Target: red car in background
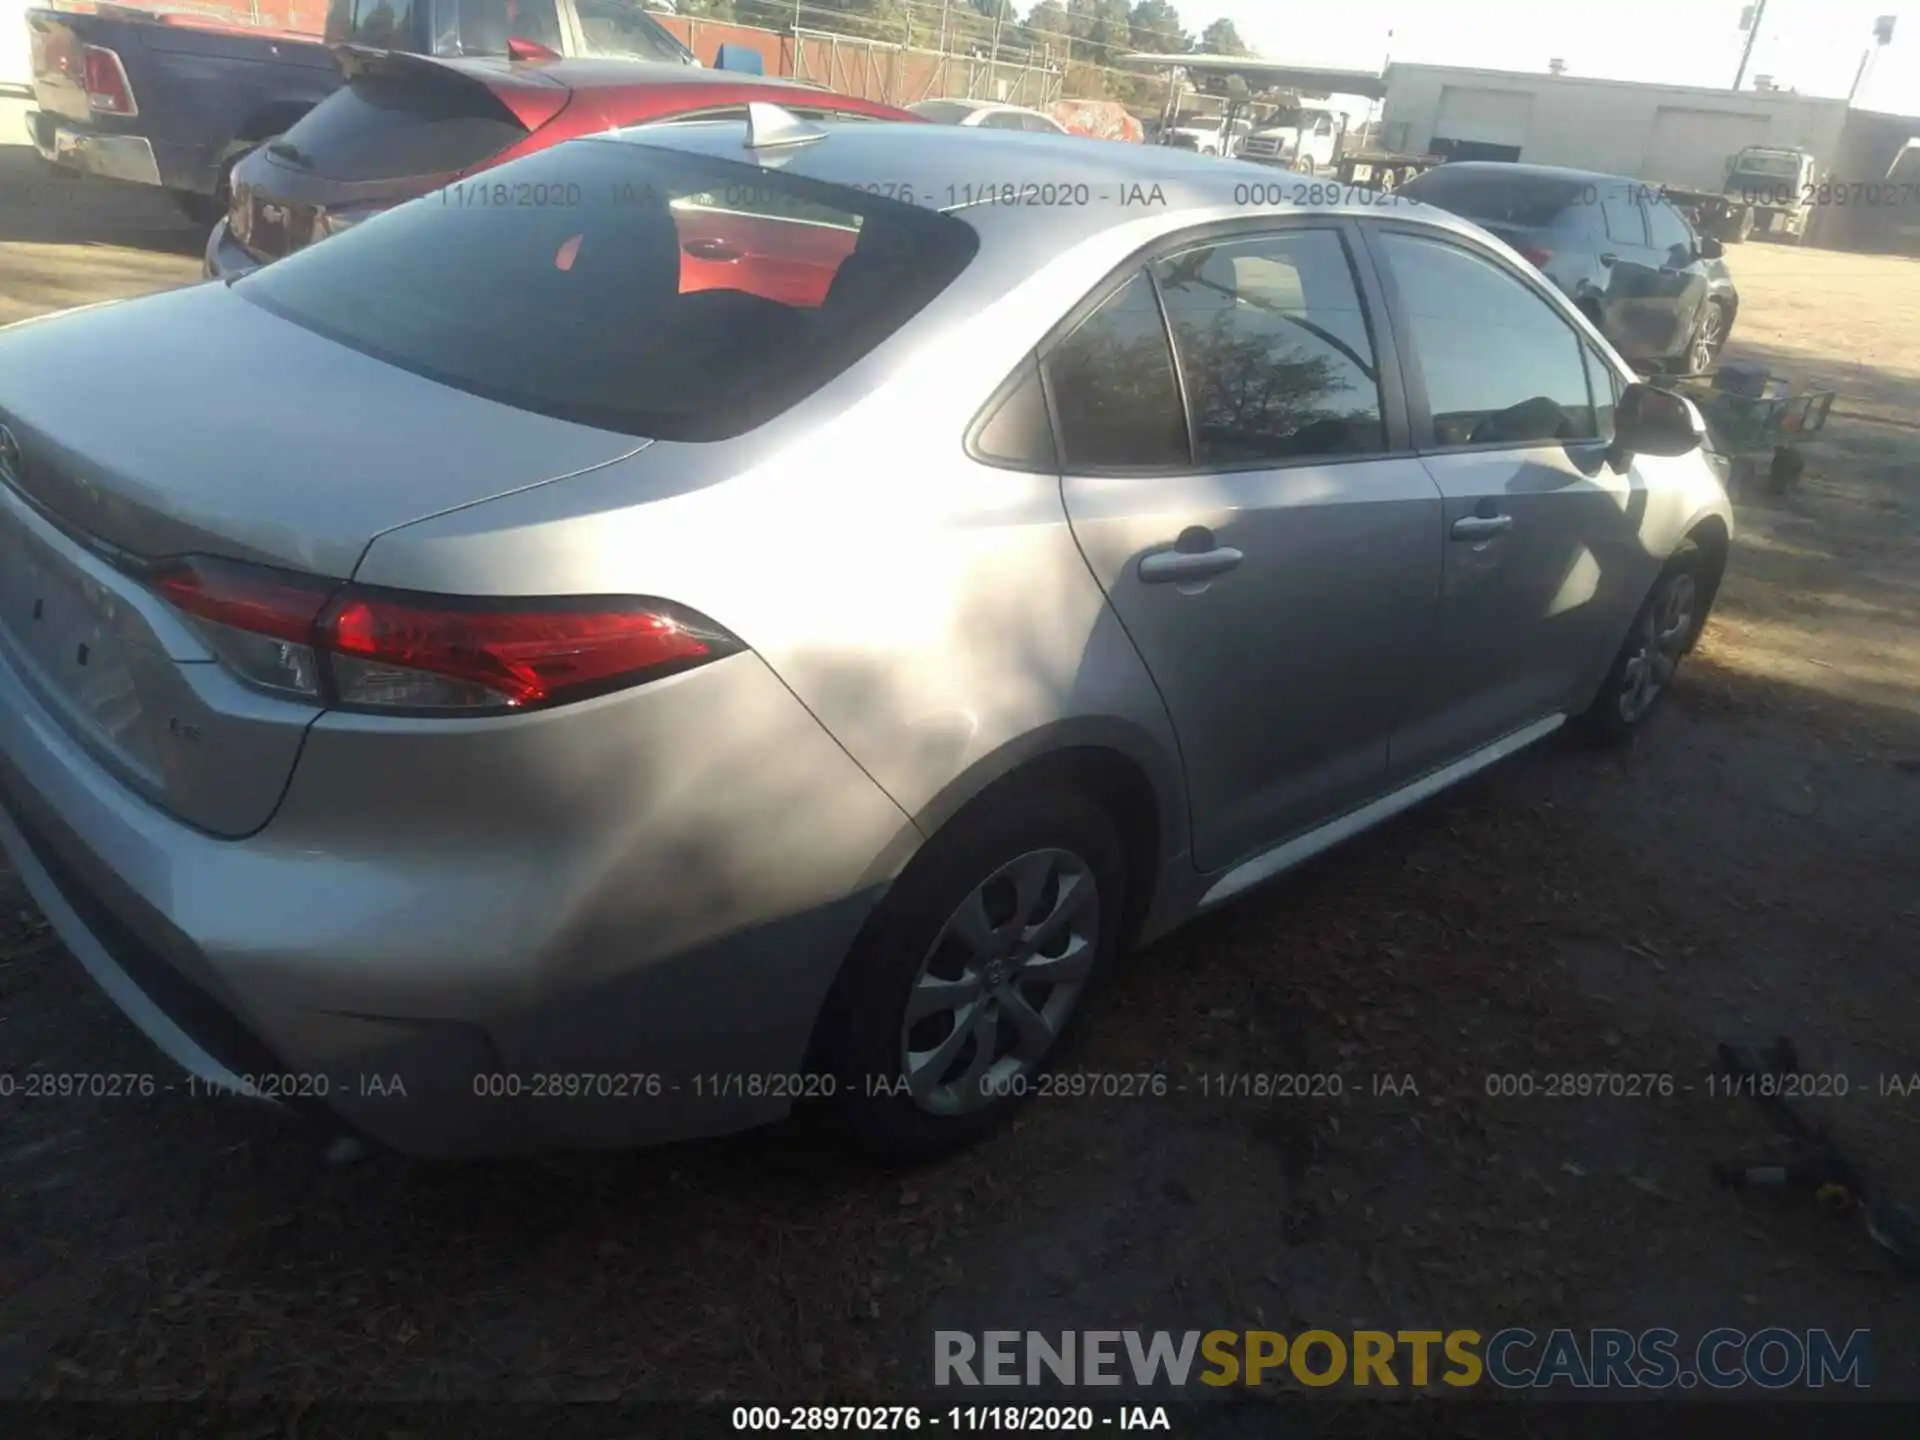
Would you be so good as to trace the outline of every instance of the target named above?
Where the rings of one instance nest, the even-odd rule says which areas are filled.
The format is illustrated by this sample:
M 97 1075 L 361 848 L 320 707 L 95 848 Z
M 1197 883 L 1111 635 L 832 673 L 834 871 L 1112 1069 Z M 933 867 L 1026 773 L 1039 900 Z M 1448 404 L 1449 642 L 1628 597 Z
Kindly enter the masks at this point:
M 215 226 L 205 251 L 205 275 L 231 279 L 414 198 L 442 189 L 446 204 L 505 207 L 578 203 L 567 197 L 516 194 L 478 178 L 495 166 L 578 136 L 666 121 L 744 118 L 749 101 L 771 102 L 807 120 L 924 122 L 904 110 L 788 80 L 678 65 L 555 56 L 515 41 L 515 58 L 455 59 L 345 48 L 339 54 L 348 81 L 281 136 L 242 158 L 232 169 L 229 214 Z M 729 285 L 730 268 L 751 254 L 752 215 L 728 206 L 677 212 L 683 240 L 683 290 Z M 816 272 L 763 276 L 756 267 L 755 289 L 791 303 L 818 303 Z M 834 232 L 819 235 L 825 277 L 855 237 Z M 769 224 L 799 217 L 759 217 Z

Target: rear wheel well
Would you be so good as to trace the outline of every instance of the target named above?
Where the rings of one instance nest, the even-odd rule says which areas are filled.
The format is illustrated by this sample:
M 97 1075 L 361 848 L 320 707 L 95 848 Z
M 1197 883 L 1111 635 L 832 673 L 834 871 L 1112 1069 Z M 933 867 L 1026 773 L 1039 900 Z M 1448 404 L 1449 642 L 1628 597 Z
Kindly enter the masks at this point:
M 1153 786 L 1142 768 L 1122 752 L 1105 747 L 1083 746 L 1052 752 L 1014 770 L 1000 782 L 1027 788 L 1049 783 L 1062 783 L 1098 805 L 1114 825 L 1127 865 L 1127 903 L 1121 935 L 1123 947 L 1137 935 L 1158 881 L 1162 837 L 1160 805 Z

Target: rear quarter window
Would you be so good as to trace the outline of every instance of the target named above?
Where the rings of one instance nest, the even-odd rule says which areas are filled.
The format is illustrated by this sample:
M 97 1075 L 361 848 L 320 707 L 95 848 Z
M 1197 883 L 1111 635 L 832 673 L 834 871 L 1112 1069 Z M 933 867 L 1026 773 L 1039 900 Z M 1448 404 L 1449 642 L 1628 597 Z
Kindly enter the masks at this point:
M 748 431 L 812 394 L 904 325 L 962 272 L 978 248 L 977 233 L 957 219 L 862 192 L 728 162 L 620 141 L 580 140 L 489 170 L 484 186 L 455 186 L 417 200 L 234 282 L 235 293 L 296 324 L 409 371 L 505 404 L 633 435 L 684 441 L 722 440 Z

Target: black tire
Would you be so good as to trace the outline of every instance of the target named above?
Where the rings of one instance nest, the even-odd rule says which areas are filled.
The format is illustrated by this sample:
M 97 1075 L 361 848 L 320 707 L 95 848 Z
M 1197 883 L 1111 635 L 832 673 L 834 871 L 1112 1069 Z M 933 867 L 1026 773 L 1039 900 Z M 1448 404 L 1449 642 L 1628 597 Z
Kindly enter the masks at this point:
M 1706 621 L 1708 589 L 1699 550 L 1688 541 L 1669 560 L 1636 613 L 1603 683 L 1588 709 L 1575 719 L 1576 730 L 1592 743 L 1613 744 L 1624 742 L 1643 729 L 1671 690 L 1680 660 L 1695 646 Z M 1662 643 L 1659 651 L 1672 663 L 1651 696 L 1641 694 L 1629 705 L 1629 684 L 1639 673 L 1650 638 L 1667 639 L 1669 628 L 1678 628 L 1671 647 Z M 1686 619 L 1683 627 L 1670 627 L 1670 606 L 1676 587 L 1685 587 Z
M 223 181 L 220 188 L 213 196 L 180 190 L 168 190 L 168 195 L 182 215 L 196 226 L 210 230 L 226 213 L 229 201 Z
M 841 969 L 816 1030 L 815 1056 L 836 1081 L 836 1102 L 845 1127 L 864 1148 L 895 1158 L 931 1157 L 969 1144 L 1005 1121 L 1033 1088 L 1031 1082 L 1059 1055 L 1062 1041 L 1114 959 L 1126 903 L 1126 863 L 1115 827 L 1102 809 L 1071 789 L 1048 787 L 1026 791 L 1001 786 L 964 811 L 928 842 L 889 891 Z M 957 979 L 947 972 L 958 963 L 963 981 L 974 969 L 949 957 L 967 953 L 952 938 L 949 922 L 976 890 L 991 897 L 1002 881 L 987 882 L 1011 862 L 1047 850 L 1077 857 L 1092 885 L 1093 934 L 1081 953 L 1091 952 L 1076 995 L 1070 996 L 1052 1040 L 1019 1084 L 998 1095 L 977 1084 L 963 1091 L 974 1108 L 938 1114 L 905 1091 L 906 1058 L 910 1035 L 906 1007 L 927 965 L 929 979 Z M 936 1051 L 964 1026 L 957 1009 L 929 1014 L 919 1025 L 946 1029 L 919 1041 Z M 947 1062 L 954 1070 L 978 1054 L 978 1040 L 967 1039 Z M 1002 1039 L 1014 1021 L 994 1003 L 994 1016 L 982 1019 Z M 1056 988 L 1044 988 L 1048 997 L 1034 1007 L 1049 1008 Z M 1012 986 L 1032 1002 L 1035 987 Z

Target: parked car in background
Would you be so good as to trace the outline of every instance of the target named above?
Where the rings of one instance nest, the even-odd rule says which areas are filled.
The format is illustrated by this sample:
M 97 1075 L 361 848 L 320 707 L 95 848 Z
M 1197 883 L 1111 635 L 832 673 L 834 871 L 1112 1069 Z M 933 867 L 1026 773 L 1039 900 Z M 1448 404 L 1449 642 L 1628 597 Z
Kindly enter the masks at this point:
M 101 177 L 163 187 L 190 216 L 210 223 L 227 208 L 226 180 L 235 159 L 284 131 L 342 83 L 341 71 L 328 47 L 340 44 L 440 56 L 506 55 L 512 39 L 567 55 L 592 55 L 696 66 L 692 52 L 630 0 L 331 0 L 323 36 L 283 33 L 196 16 L 100 4 L 90 14 L 38 8 L 27 12 L 36 110 L 27 117 L 30 134 L 41 154 L 54 164 Z
M 1006 131 L 1021 131 L 1031 133 L 1066 134 L 1065 128 L 1043 112 L 1029 108 L 995 102 L 964 99 L 930 99 L 912 103 L 906 108 L 921 119 L 937 123 Z
M 748 120 L 636 128 L 545 149 L 488 173 L 519 205 L 413 203 L 226 285 L 197 285 L 9 328 L 0 349 L 0 845 L 70 951 L 132 1020 L 207 1086 L 292 1096 L 394 1145 L 430 1154 L 632 1142 L 745 1127 L 818 1095 L 877 1146 L 920 1154 L 968 1141 L 1017 1107 L 1119 950 L 1141 944 L 1570 723 L 1612 739 L 1642 728 L 1705 621 L 1730 543 L 1730 505 L 1699 450 L 1699 413 L 1633 375 L 1569 300 L 1480 230 L 1429 205 L 1234 203 L 1270 171 L 1136 147 L 887 123 L 817 125 L 756 111 Z M 1025 189 L 1070 175 L 1096 193 L 1154 189 L 1151 207 L 969 204 L 981 176 Z M 945 209 L 886 196 L 901 175 Z
M 1217 157 L 1231 156 L 1251 132 L 1251 122 L 1244 119 L 1235 119 L 1230 126 L 1223 117 L 1196 115 L 1180 116 L 1175 125 L 1162 130 L 1160 144 Z
M 1344 131 L 1344 118 L 1336 112 L 1310 107 L 1295 107 L 1282 111 L 1271 120 L 1254 129 L 1242 140 L 1236 153 L 1239 158 L 1277 166 L 1299 173 L 1314 175 L 1333 166 Z
M 349 80 L 278 139 L 248 154 L 233 168 L 230 213 L 216 224 L 207 242 L 204 268 L 208 277 L 229 278 L 352 227 L 388 208 L 447 186 L 441 203 L 480 207 L 517 198 L 487 190 L 482 176 L 493 167 L 581 134 L 693 118 L 741 118 L 750 102 L 777 102 L 808 118 L 917 120 L 897 108 L 788 81 L 667 64 L 575 59 L 531 63 L 494 59 L 440 59 L 396 53 L 366 52 L 343 56 Z M 723 245 L 707 258 L 725 264 L 729 258 Z
M 1625 177 L 1549 167 L 1497 162 L 1460 162 L 1440 166 L 1401 184 L 1399 194 L 1471 219 L 1513 247 L 1564 291 L 1622 353 L 1640 366 L 1702 372 L 1713 364 L 1731 333 L 1740 301 L 1717 240 L 1698 236 L 1678 208 L 1642 182 Z

